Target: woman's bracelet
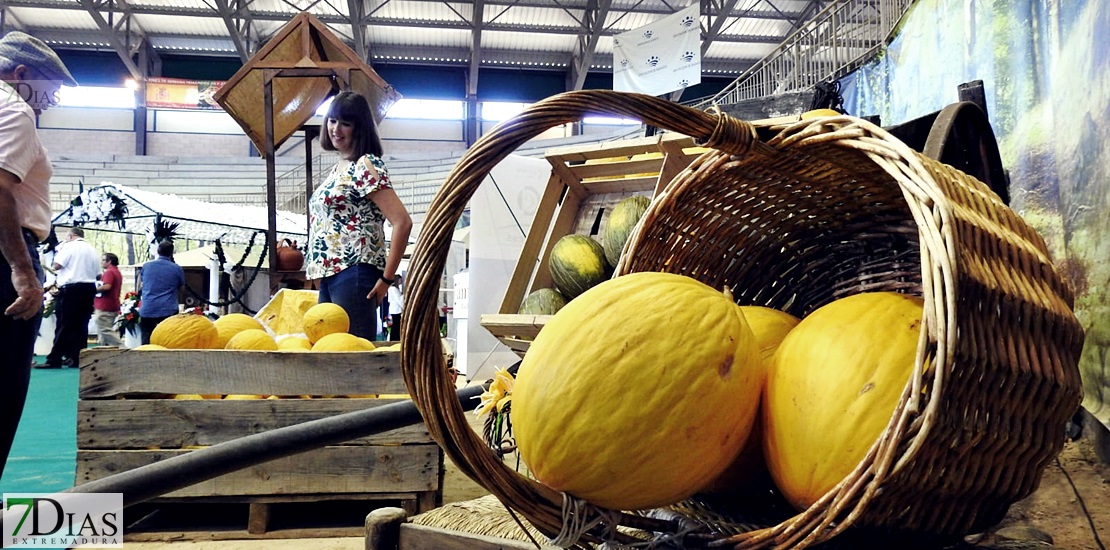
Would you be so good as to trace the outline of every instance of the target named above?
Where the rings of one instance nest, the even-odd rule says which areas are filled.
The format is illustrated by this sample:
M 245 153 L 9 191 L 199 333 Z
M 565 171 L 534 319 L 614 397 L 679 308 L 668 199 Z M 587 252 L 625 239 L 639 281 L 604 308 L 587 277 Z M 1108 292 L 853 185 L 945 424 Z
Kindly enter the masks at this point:
M 391 285 L 394 283 L 394 279 L 387 278 L 383 275 L 384 276 L 379 277 L 380 280 L 387 283 L 387 284 Z

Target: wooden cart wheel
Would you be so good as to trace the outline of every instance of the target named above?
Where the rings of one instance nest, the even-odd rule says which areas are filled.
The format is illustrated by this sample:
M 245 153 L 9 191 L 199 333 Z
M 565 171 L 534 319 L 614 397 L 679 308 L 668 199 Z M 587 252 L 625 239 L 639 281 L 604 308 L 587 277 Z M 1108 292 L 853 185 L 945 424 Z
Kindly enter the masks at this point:
M 1008 176 L 1003 167 L 993 129 L 983 110 L 973 102 L 965 101 L 949 105 L 939 112 L 931 127 L 922 152 L 925 156 L 949 165 L 984 182 L 1009 206 Z

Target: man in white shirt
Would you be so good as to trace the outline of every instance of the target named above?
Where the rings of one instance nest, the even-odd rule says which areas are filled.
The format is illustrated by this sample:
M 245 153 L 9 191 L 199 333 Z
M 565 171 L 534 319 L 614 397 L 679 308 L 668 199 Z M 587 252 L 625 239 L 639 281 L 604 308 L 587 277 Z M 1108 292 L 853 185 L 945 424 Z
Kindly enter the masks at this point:
M 390 317 L 388 322 L 389 326 L 389 334 L 388 339 L 391 341 L 400 341 L 400 336 L 401 316 L 403 309 L 403 294 L 401 290 L 402 277 L 399 273 L 387 291 L 388 312 Z
M 23 409 L 29 384 L 33 354 L 42 314 L 43 273 L 36 246 L 49 236 L 52 217 L 49 196 L 49 183 L 52 171 L 47 152 L 37 133 L 35 116 L 57 102 L 57 95 L 63 83 L 74 87 L 77 83 L 53 50 L 40 40 L 18 31 L 10 31 L 0 39 L 0 309 L 4 310 L 0 318 L 0 369 L 0 474 L 2 474 Z
M 56 272 L 56 281 L 59 291 L 54 299 L 56 323 L 53 346 L 45 361 L 44 368 L 58 368 L 64 366 L 77 366 L 80 350 L 87 346 L 89 320 L 92 316 L 96 289 L 96 280 L 100 270 L 100 256 L 94 247 L 84 240 L 84 231 L 76 226 L 68 231 L 66 242 L 60 245 L 54 259 L 53 268 Z

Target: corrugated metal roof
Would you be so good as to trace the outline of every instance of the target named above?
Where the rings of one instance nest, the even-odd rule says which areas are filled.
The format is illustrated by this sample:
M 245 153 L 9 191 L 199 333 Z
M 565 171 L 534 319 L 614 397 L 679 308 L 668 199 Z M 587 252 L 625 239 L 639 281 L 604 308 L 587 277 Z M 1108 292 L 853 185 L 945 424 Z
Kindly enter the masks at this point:
M 479 50 L 482 67 L 512 66 L 565 69 L 594 32 L 598 33 L 591 66 L 600 71 L 611 66 L 612 36 L 651 23 L 689 5 L 691 0 L 612 0 L 602 25 L 592 24 L 598 13 L 589 11 L 590 0 L 486 0 L 480 19 L 481 33 L 474 33 L 474 2 L 427 0 L 389 0 L 368 5 L 360 23 L 373 61 L 405 59 L 409 63 L 469 66 L 472 51 Z M 108 37 L 87 10 L 96 9 L 105 20 L 118 21 L 129 13 L 134 17 L 127 45 L 145 37 L 156 51 L 188 52 L 227 57 L 239 57 L 228 27 L 244 32 L 249 54 L 299 11 L 309 10 L 352 47 L 354 36 L 347 0 L 256 0 L 227 2 L 236 14 L 220 13 L 216 8 L 225 0 L 136 0 L 123 3 L 104 2 L 94 9 L 74 0 L 4 0 L 8 27 L 38 34 L 58 48 L 89 49 L 111 47 Z M 717 14 L 717 3 L 701 13 L 702 30 L 714 28 L 719 32 L 703 56 L 703 74 L 737 75 L 774 49 L 801 24 L 830 4 L 832 0 L 738 0 L 728 14 Z

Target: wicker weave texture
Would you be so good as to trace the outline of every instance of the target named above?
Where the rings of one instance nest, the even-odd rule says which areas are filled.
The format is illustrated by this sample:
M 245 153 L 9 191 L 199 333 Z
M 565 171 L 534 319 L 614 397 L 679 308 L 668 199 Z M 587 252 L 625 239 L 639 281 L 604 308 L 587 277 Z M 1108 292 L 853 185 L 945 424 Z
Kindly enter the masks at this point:
M 470 430 L 440 364 L 435 294 L 453 226 L 476 187 L 495 164 L 527 139 L 551 127 L 593 112 L 625 115 L 699 139 L 716 149 L 696 160 L 658 195 L 630 240 L 617 273 L 664 270 L 688 275 L 717 287 L 729 285 L 739 303 L 771 306 L 802 316 L 839 297 L 867 291 L 890 290 L 921 295 L 926 305 L 914 374 L 884 434 L 850 476 L 808 510 L 779 525 L 719 541 L 740 548 L 801 548 L 830 539 L 852 525 L 905 529 L 937 535 L 961 535 L 1000 521 L 1010 504 L 1035 490 L 1043 468 L 1063 447 L 1065 422 L 1079 405 L 1081 390 L 1077 365 L 1083 333 L 1072 311 L 1072 295 L 1056 274 L 1042 239 L 981 182 L 914 152 L 880 128 L 848 116 L 792 124 L 764 143 L 749 124 L 645 96 L 597 91 L 564 94 L 539 103 L 490 132 L 463 157 L 432 204 L 412 262 L 412 293 L 406 303 L 402 358 L 407 385 L 435 437 L 461 469 L 549 535 L 560 530 L 562 495 L 515 473 L 500 462 Z

